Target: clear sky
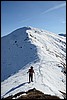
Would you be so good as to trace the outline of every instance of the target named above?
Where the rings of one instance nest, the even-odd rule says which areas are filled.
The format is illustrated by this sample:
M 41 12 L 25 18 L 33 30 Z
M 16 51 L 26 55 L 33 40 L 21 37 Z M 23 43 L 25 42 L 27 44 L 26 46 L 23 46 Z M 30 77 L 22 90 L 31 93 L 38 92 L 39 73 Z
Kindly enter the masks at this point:
M 61 33 L 66 33 L 66 1 L 1 1 L 1 36 L 2 36 L 6 35 L 10 33 L 16 29 L 27 26 L 31 26 L 33 27 L 42 29 L 47 30 L 51 32 L 58 33 L 56 34 Z

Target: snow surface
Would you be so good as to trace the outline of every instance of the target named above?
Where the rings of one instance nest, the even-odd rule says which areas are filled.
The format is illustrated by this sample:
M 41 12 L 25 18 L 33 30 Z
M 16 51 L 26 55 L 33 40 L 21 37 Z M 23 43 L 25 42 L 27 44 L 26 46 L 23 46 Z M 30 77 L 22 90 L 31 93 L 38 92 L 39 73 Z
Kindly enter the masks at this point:
M 36 28 L 30 27 L 25 27 L 18 29 L 13 32 L 10 34 L 6 36 L 1 39 L 1 53 L 2 51 L 1 58 L 1 93 L 1 97 L 6 97 L 10 95 L 13 95 L 17 93 L 22 91 L 26 91 L 30 89 L 35 88 L 41 91 L 46 94 L 50 94 L 53 95 L 58 96 L 61 98 L 63 98 L 63 96 L 61 92 L 59 91 L 66 93 L 66 76 L 64 73 L 64 72 L 66 68 L 66 38 L 64 37 L 62 37 L 57 34 L 50 32 L 49 32 L 45 30 L 41 30 Z M 34 68 L 35 73 L 34 76 L 34 82 L 28 83 L 28 76 L 27 72 L 29 68 L 32 65 Z

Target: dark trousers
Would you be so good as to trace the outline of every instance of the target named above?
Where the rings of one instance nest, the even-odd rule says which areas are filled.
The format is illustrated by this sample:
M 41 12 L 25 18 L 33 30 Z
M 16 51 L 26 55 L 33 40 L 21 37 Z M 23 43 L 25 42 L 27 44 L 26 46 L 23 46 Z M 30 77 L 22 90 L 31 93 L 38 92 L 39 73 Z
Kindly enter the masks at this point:
M 33 74 L 29 74 L 29 82 L 33 82 Z

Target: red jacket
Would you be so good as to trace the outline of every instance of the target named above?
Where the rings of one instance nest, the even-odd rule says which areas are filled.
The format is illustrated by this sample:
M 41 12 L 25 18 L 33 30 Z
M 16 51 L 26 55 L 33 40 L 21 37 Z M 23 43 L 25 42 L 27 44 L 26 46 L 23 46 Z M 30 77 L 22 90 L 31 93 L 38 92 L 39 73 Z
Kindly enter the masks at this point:
M 33 69 L 29 69 L 28 73 L 29 71 L 29 74 L 33 74 L 34 72 L 34 70 Z

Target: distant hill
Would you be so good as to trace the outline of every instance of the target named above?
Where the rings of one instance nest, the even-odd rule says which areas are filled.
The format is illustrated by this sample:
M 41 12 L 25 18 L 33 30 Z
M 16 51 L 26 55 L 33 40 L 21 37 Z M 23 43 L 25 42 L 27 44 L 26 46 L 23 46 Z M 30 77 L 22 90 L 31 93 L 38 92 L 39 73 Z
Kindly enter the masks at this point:
M 61 33 L 58 35 L 66 37 L 66 34 Z

